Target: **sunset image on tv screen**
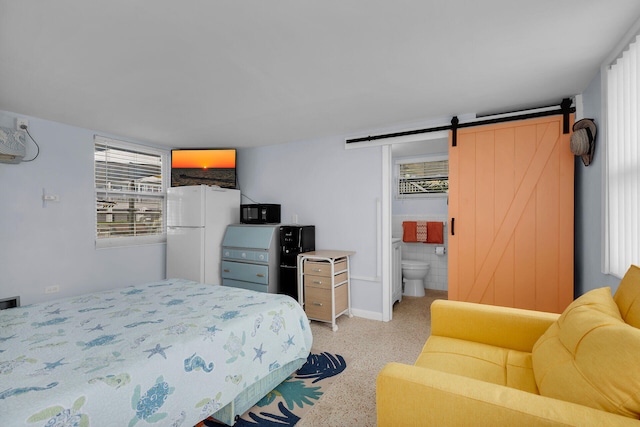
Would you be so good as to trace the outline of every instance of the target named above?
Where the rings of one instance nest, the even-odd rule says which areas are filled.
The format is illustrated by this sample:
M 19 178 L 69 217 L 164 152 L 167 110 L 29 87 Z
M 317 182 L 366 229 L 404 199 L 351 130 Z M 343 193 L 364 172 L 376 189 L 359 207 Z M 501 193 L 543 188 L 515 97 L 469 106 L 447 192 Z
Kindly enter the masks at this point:
M 171 186 L 199 185 L 214 185 L 226 188 L 236 188 L 236 150 L 232 149 L 195 149 L 193 150 L 173 150 L 171 162 L 172 167 L 171 174 Z

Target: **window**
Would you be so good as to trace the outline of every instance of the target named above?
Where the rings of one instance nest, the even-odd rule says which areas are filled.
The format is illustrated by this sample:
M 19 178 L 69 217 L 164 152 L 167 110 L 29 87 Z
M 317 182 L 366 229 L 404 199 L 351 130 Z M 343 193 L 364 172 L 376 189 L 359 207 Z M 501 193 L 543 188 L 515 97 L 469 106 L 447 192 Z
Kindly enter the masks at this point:
M 606 158 L 606 206 L 605 219 L 606 223 L 605 272 L 622 278 L 630 264 L 640 264 L 640 149 L 639 145 L 640 127 L 639 119 L 640 109 L 640 55 L 637 36 L 620 55 L 606 69 Z
M 396 171 L 397 181 L 396 194 L 398 198 L 410 196 L 440 196 L 448 194 L 448 160 L 446 156 L 434 156 L 426 158 L 415 158 L 396 161 Z
M 165 171 L 167 152 L 146 147 L 113 140 L 105 137 L 94 136 L 94 159 L 96 206 L 96 247 L 120 246 L 161 242 L 166 240 L 164 214 L 166 190 L 166 175 Z

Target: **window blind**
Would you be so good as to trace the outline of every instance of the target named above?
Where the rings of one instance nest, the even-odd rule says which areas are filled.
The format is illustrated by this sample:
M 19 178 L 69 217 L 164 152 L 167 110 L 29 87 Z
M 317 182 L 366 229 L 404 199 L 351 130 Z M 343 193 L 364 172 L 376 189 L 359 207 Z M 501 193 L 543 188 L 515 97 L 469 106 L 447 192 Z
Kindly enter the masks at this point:
M 164 213 L 166 189 L 164 175 L 166 152 L 122 142 L 103 137 L 96 136 L 94 140 L 94 157 L 96 208 L 96 238 L 97 246 L 107 246 L 152 243 L 164 240 L 165 234 Z
M 435 160 L 433 161 L 427 161 L 399 164 L 398 179 L 398 186 L 397 191 L 399 195 L 420 194 L 439 194 L 448 192 L 448 160 Z
M 605 272 L 621 278 L 631 264 L 640 264 L 640 211 L 639 207 L 640 189 L 640 156 L 639 143 L 640 127 L 639 123 L 640 105 L 640 59 L 637 36 L 623 53 L 606 71 L 607 98 L 606 102 L 607 118 L 606 146 L 607 150 L 606 179 L 607 200 L 606 207 L 606 228 L 607 244 L 605 256 Z

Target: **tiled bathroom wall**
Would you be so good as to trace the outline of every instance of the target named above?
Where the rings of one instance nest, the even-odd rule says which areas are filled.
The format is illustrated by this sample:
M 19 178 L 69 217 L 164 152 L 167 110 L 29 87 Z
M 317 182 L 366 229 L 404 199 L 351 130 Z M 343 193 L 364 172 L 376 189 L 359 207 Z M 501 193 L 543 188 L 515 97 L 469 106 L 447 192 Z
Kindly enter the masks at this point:
M 430 268 L 427 275 L 425 287 L 429 289 L 444 290 L 448 289 L 447 275 L 448 259 L 448 230 L 447 217 L 406 215 L 392 215 L 392 236 L 402 238 L 403 233 L 402 224 L 403 221 L 441 221 L 445 223 L 443 232 L 444 238 L 444 244 L 407 243 L 403 242 L 402 247 L 402 259 L 419 260 L 430 263 Z M 444 247 L 445 251 L 444 255 L 436 255 L 436 247 Z

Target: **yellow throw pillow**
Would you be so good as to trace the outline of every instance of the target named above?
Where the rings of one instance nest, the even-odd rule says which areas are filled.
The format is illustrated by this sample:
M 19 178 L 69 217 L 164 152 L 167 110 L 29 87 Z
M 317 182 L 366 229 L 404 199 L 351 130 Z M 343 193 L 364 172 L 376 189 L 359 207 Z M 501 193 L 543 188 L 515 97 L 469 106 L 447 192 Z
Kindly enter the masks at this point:
M 620 283 L 614 296 L 614 300 L 618 306 L 622 317 L 625 322 L 637 328 L 640 328 L 640 267 L 631 265 Z
M 624 322 L 612 297 L 610 288 L 606 287 L 593 290 L 583 295 L 570 304 L 560 317 L 534 345 L 532 356 L 534 376 L 541 395 L 567 401 L 634 418 L 638 418 L 640 414 L 640 365 L 638 361 L 640 354 L 640 331 Z

